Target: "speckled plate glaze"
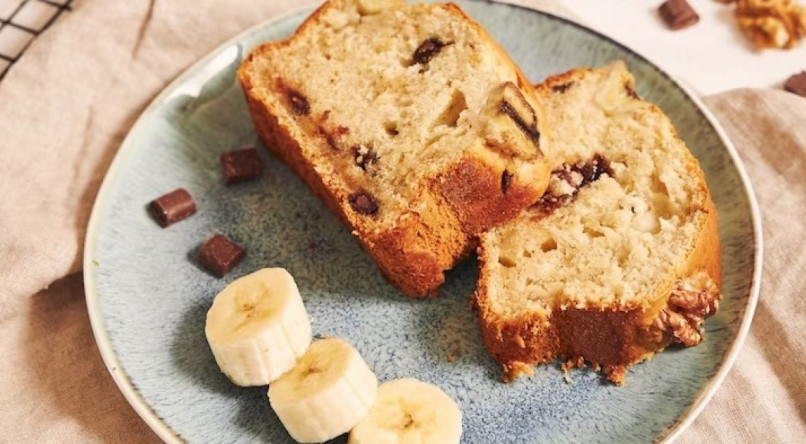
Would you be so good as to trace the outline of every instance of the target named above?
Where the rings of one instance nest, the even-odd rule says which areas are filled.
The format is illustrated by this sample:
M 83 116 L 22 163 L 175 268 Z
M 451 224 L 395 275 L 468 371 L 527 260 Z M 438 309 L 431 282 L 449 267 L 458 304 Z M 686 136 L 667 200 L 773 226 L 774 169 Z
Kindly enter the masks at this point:
M 724 265 L 724 298 L 718 315 L 708 320 L 706 340 L 696 348 L 670 350 L 629 371 L 625 387 L 614 387 L 589 370 L 572 370 L 568 384 L 556 364 L 539 367 L 533 377 L 500 384 L 500 370 L 483 349 L 477 322 L 467 303 L 477 275 L 475 262 L 469 260 L 450 273 L 439 299 L 411 301 L 387 283 L 348 232 L 286 167 L 264 152 L 267 169 L 261 180 L 227 188 L 221 184 L 218 159 L 222 151 L 258 143 L 241 92 L 233 76 L 243 56 L 259 42 L 287 37 L 310 11 L 299 12 L 252 29 L 217 50 L 183 74 L 150 105 L 128 135 L 103 184 L 91 218 L 85 256 L 85 285 L 89 314 L 101 353 L 116 383 L 138 413 L 165 441 L 286 443 L 292 441 L 270 408 L 263 388 L 236 388 L 218 370 L 204 337 L 205 314 L 215 294 L 234 279 L 265 266 L 283 266 L 294 274 L 312 319 L 315 333 L 344 337 L 356 346 L 382 381 L 410 375 L 439 385 L 460 404 L 464 415 L 463 443 L 543 442 L 645 442 L 670 440 L 689 424 L 713 394 L 730 367 L 748 329 L 758 292 L 761 258 L 760 222 L 752 191 L 734 150 L 701 102 L 648 61 L 620 45 L 582 27 L 542 13 L 505 4 L 460 2 L 469 14 L 482 23 L 534 80 L 581 65 L 598 65 L 624 58 L 638 80 L 638 92 L 667 112 L 705 170 L 719 213 Z M 247 259 L 222 280 L 199 269 L 194 260 L 197 247 L 213 232 L 223 233 L 248 249 Z M 179 186 L 190 190 L 200 210 L 191 218 L 163 230 L 148 217 L 145 206 L 152 199 Z

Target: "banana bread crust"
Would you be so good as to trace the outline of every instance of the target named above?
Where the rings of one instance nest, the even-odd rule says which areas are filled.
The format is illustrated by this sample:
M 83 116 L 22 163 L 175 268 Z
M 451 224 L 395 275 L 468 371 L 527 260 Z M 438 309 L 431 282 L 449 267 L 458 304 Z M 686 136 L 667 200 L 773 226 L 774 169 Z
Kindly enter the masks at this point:
M 618 385 L 623 384 L 627 369 L 661 351 L 675 342 L 673 336 L 666 337 L 659 341 L 652 340 L 650 327 L 664 308 L 668 307 L 674 282 L 704 272 L 716 285 L 721 287 L 721 264 L 716 212 L 709 211 L 695 248 L 689 255 L 687 267 L 675 278 L 659 287 L 657 291 L 667 295 L 661 308 L 653 313 L 646 313 L 643 309 L 614 306 L 602 307 L 554 309 L 548 318 L 537 315 L 515 319 L 505 319 L 492 310 L 487 303 L 486 289 L 488 276 L 482 273 L 473 302 L 479 316 L 483 341 L 488 351 L 503 368 L 503 381 L 508 382 L 530 371 L 531 366 L 552 362 L 557 359 L 576 361 L 581 359 L 595 367 L 601 368 L 607 378 Z M 480 269 L 484 270 L 485 252 L 479 246 Z

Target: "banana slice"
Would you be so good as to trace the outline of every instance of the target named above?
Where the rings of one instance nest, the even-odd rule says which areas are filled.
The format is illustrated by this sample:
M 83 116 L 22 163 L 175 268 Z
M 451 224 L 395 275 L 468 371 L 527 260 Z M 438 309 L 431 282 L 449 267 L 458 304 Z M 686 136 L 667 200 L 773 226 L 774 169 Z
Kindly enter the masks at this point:
M 222 372 L 226 374 L 232 382 L 240 386 L 256 386 L 268 384 L 293 367 L 299 357 L 304 354 L 312 339 L 311 324 L 293 277 L 283 268 L 266 268 L 235 280 L 217 295 L 207 315 L 205 331 L 209 345 Z
M 390 380 L 379 387 L 377 400 L 367 417 L 354 427 L 349 436 L 348 444 L 409 444 L 417 443 L 440 444 L 454 444 L 459 443 L 462 430 L 460 409 L 455 402 L 438 387 L 412 378 Z
M 289 433 L 297 441 L 303 443 L 323 442 L 347 432 L 366 416 L 376 398 L 378 385 L 376 376 L 369 368 L 355 348 L 343 340 L 336 338 L 327 338 L 314 342 L 297 363 L 295 367 L 271 384 L 268 391 L 270 404 Z

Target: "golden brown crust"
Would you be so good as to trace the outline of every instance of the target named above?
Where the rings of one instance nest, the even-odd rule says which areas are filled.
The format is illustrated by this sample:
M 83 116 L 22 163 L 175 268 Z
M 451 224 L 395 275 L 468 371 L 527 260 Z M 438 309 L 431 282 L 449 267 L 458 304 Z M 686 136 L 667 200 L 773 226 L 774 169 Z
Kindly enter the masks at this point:
M 508 382 L 524 373 L 524 367 L 550 362 L 556 359 L 582 360 L 604 371 L 606 377 L 618 385 L 623 384 L 626 369 L 662 350 L 672 343 L 671 339 L 666 337 L 659 341 L 653 341 L 648 332 L 652 321 L 646 322 L 644 313 L 638 309 L 622 309 L 615 307 L 603 307 L 580 309 L 571 307 L 564 309 L 556 308 L 547 319 L 540 315 L 513 320 L 502 318 L 487 307 L 485 301 L 484 284 L 480 283 L 476 295 L 483 340 L 488 351 L 497 362 L 501 363 L 504 371 L 503 380 Z M 668 304 L 669 295 L 664 299 Z
M 486 302 L 485 283 L 480 281 L 476 295 L 483 340 L 488 351 L 504 369 L 503 381 L 508 382 L 523 374 L 524 367 L 550 362 L 556 359 L 583 360 L 606 370 L 606 374 L 621 374 L 617 369 L 624 368 L 641 361 L 662 347 L 647 346 L 642 336 L 646 327 L 641 313 L 638 309 L 599 308 L 579 309 L 575 308 L 555 309 L 549 317 L 536 313 L 532 316 L 518 319 L 505 319 L 490 309 Z M 624 380 L 610 379 L 620 385 Z
M 454 210 L 465 233 L 480 233 L 509 220 L 519 214 L 521 210 L 537 201 L 541 194 L 537 191 L 545 189 L 545 185 L 527 187 L 520 184 L 504 184 L 507 179 L 502 179 L 507 173 L 485 163 L 479 158 L 465 158 L 440 177 L 433 186 L 437 191 Z M 550 173 L 547 164 L 544 173 L 547 182 Z
M 715 313 L 721 286 L 721 264 L 717 213 L 705 183 L 704 176 L 696 160 L 690 153 L 687 160 L 692 179 L 698 181 L 701 206 L 694 218 L 700 225 L 694 245 L 682 267 L 655 288 L 655 294 L 647 296 L 646 300 L 658 300 L 652 307 L 632 307 L 610 306 L 578 308 L 553 306 L 548 314 L 538 312 L 508 320 L 490 307 L 487 291 L 491 286 L 488 264 L 493 262 L 492 252 L 485 251 L 483 242 L 478 249 L 480 276 L 473 302 L 478 311 L 483 340 L 487 349 L 496 361 L 502 364 L 505 383 L 528 372 L 530 366 L 561 359 L 589 363 L 617 385 L 623 384 L 627 369 L 674 343 L 688 346 L 697 344 L 703 337 L 696 334 L 691 338 L 674 337 L 684 330 L 698 332 L 704 317 Z M 591 69 L 581 68 L 547 78 L 538 88 L 563 90 L 573 87 L 573 82 Z M 716 285 L 716 295 L 704 288 L 695 293 L 695 307 L 688 311 L 678 306 L 679 289 L 688 285 L 689 280 L 705 287 Z M 671 313 L 682 325 L 670 325 L 667 318 Z M 624 85 L 629 95 L 634 86 L 631 80 Z M 657 107 L 651 107 L 652 112 L 661 112 Z
M 544 188 L 545 184 L 513 184 L 504 195 L 501 188 L 502 167 L 470 156 L 420 190 L 416 200 L 426 204 L 399 216 L 396 225 L 387 229 L 379 229 L 370 217 L 358 214 L 352 209 L 345 191 L 328 183 L 330 179 L 317 172 L 313 160 L 305 156 L 301 143 L 287 123 L 282 110 L 274 109 L 254 93 L 249 68 L 254 59 L 264 53 L 289 45 L 300 32 L 317 22 L 331 4 L 326 2 L 311 15 L 288 40 L 263 44 L 251 52 L 238 71 L 238 78 L 244 90 L 250 113 L 259 136 L 268 149 L 296 172 L 325 205 L 349 227 L 361 245 L 373 258 L 385 277 L 409 296 L 418 297 L 434 295 L 444 280 L 444 272 L 466 257 L 475 247 L 477 235 L 482 231 L 510 219 L 538 199 Z M 450 4 L 438 6 L 459 14 L 486 36 L 485 31 L 456 6 Z M 520 83 L 531 89 L 524 75 L 515 67 Z M 547 162 L 543 158 L 546 185 L 548 180 L 549 170 Z M 538 106 L 535 111 L 543 118 L 542 110 Z M 496 43 L 495 48 L 508 58 Z
M 575 360 L 582 359 L 596 367 L 600 367 L 607 378 L 618 385 L 623 384 L 627 368 L 666 348 L 672 342 L 669 337 L 657 342 L 650 339 L 648 331 L 659 312 L 649 315 L 641 310 L 618 307 L 596 307 L 584 309 L 555 307 L 549 317 L 536 313 L 532 316 L 515 319 L 505 319 L 491 309 L 487 302 L 488 277 L 485 273 L 485 260 L 487 255 L 480 246 L 479 253 L 481 274 L 474 301 L 478 308 L 483 340 L 488 351 L 503 367 L 504 373 L 503 380 L 507 382 L 524 373 L 524 366 L 545 363 L 559 358 Z M 698 271 L 705 271 L 715 283 L 721 281 L 720 270 L 719 242 L 716 230 L 716 210 L 708 213 L 698 237 L 697 246 L 689 256 L 689 265 L 682 274 L 674 277 L 673 282 L 695 275 Z M 666 296 L 660 298 L 662 309 L 667 307 L 672 293 L 668 288 Z
M 435 289 L 445 281 L 443 271 L 468 255 L 475 240 L 461 228 L 461 224 L 453 212 L 449 211 L 446 205 L 437 205 L 438 195 L 423 192 L 421 198 L 426 203 L 421 213 L 410 212 L 401 217 L 394 228 L 374 233 L 360 233 L 356 235 L 360 242 L 366 243 L 366 249 L 370 252 L 387 279 L 409 295 L 424 296 L 434 295 Z
M 549 90 L 558 90 L 563 93 L 567 88 L 573 87 L 573 83 L 578 79 L 594 69 L 587 67 L 580 67 L 572 70 L 550 76 L 540 83 L 535 85 L 535 90 L 539 91 L 542 94 L 548 93 Z

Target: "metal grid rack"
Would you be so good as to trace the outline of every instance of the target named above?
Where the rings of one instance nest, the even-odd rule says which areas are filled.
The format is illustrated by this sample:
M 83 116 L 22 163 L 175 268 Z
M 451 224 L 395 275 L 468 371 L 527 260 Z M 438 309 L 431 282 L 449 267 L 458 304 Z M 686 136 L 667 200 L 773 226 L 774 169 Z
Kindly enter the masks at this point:
M 0 82 L 4 78 L 11 66 L 16 63 L 35 38 L 42 33 L 64 13 L 71 10 L 72 0 L 0 0 Z

